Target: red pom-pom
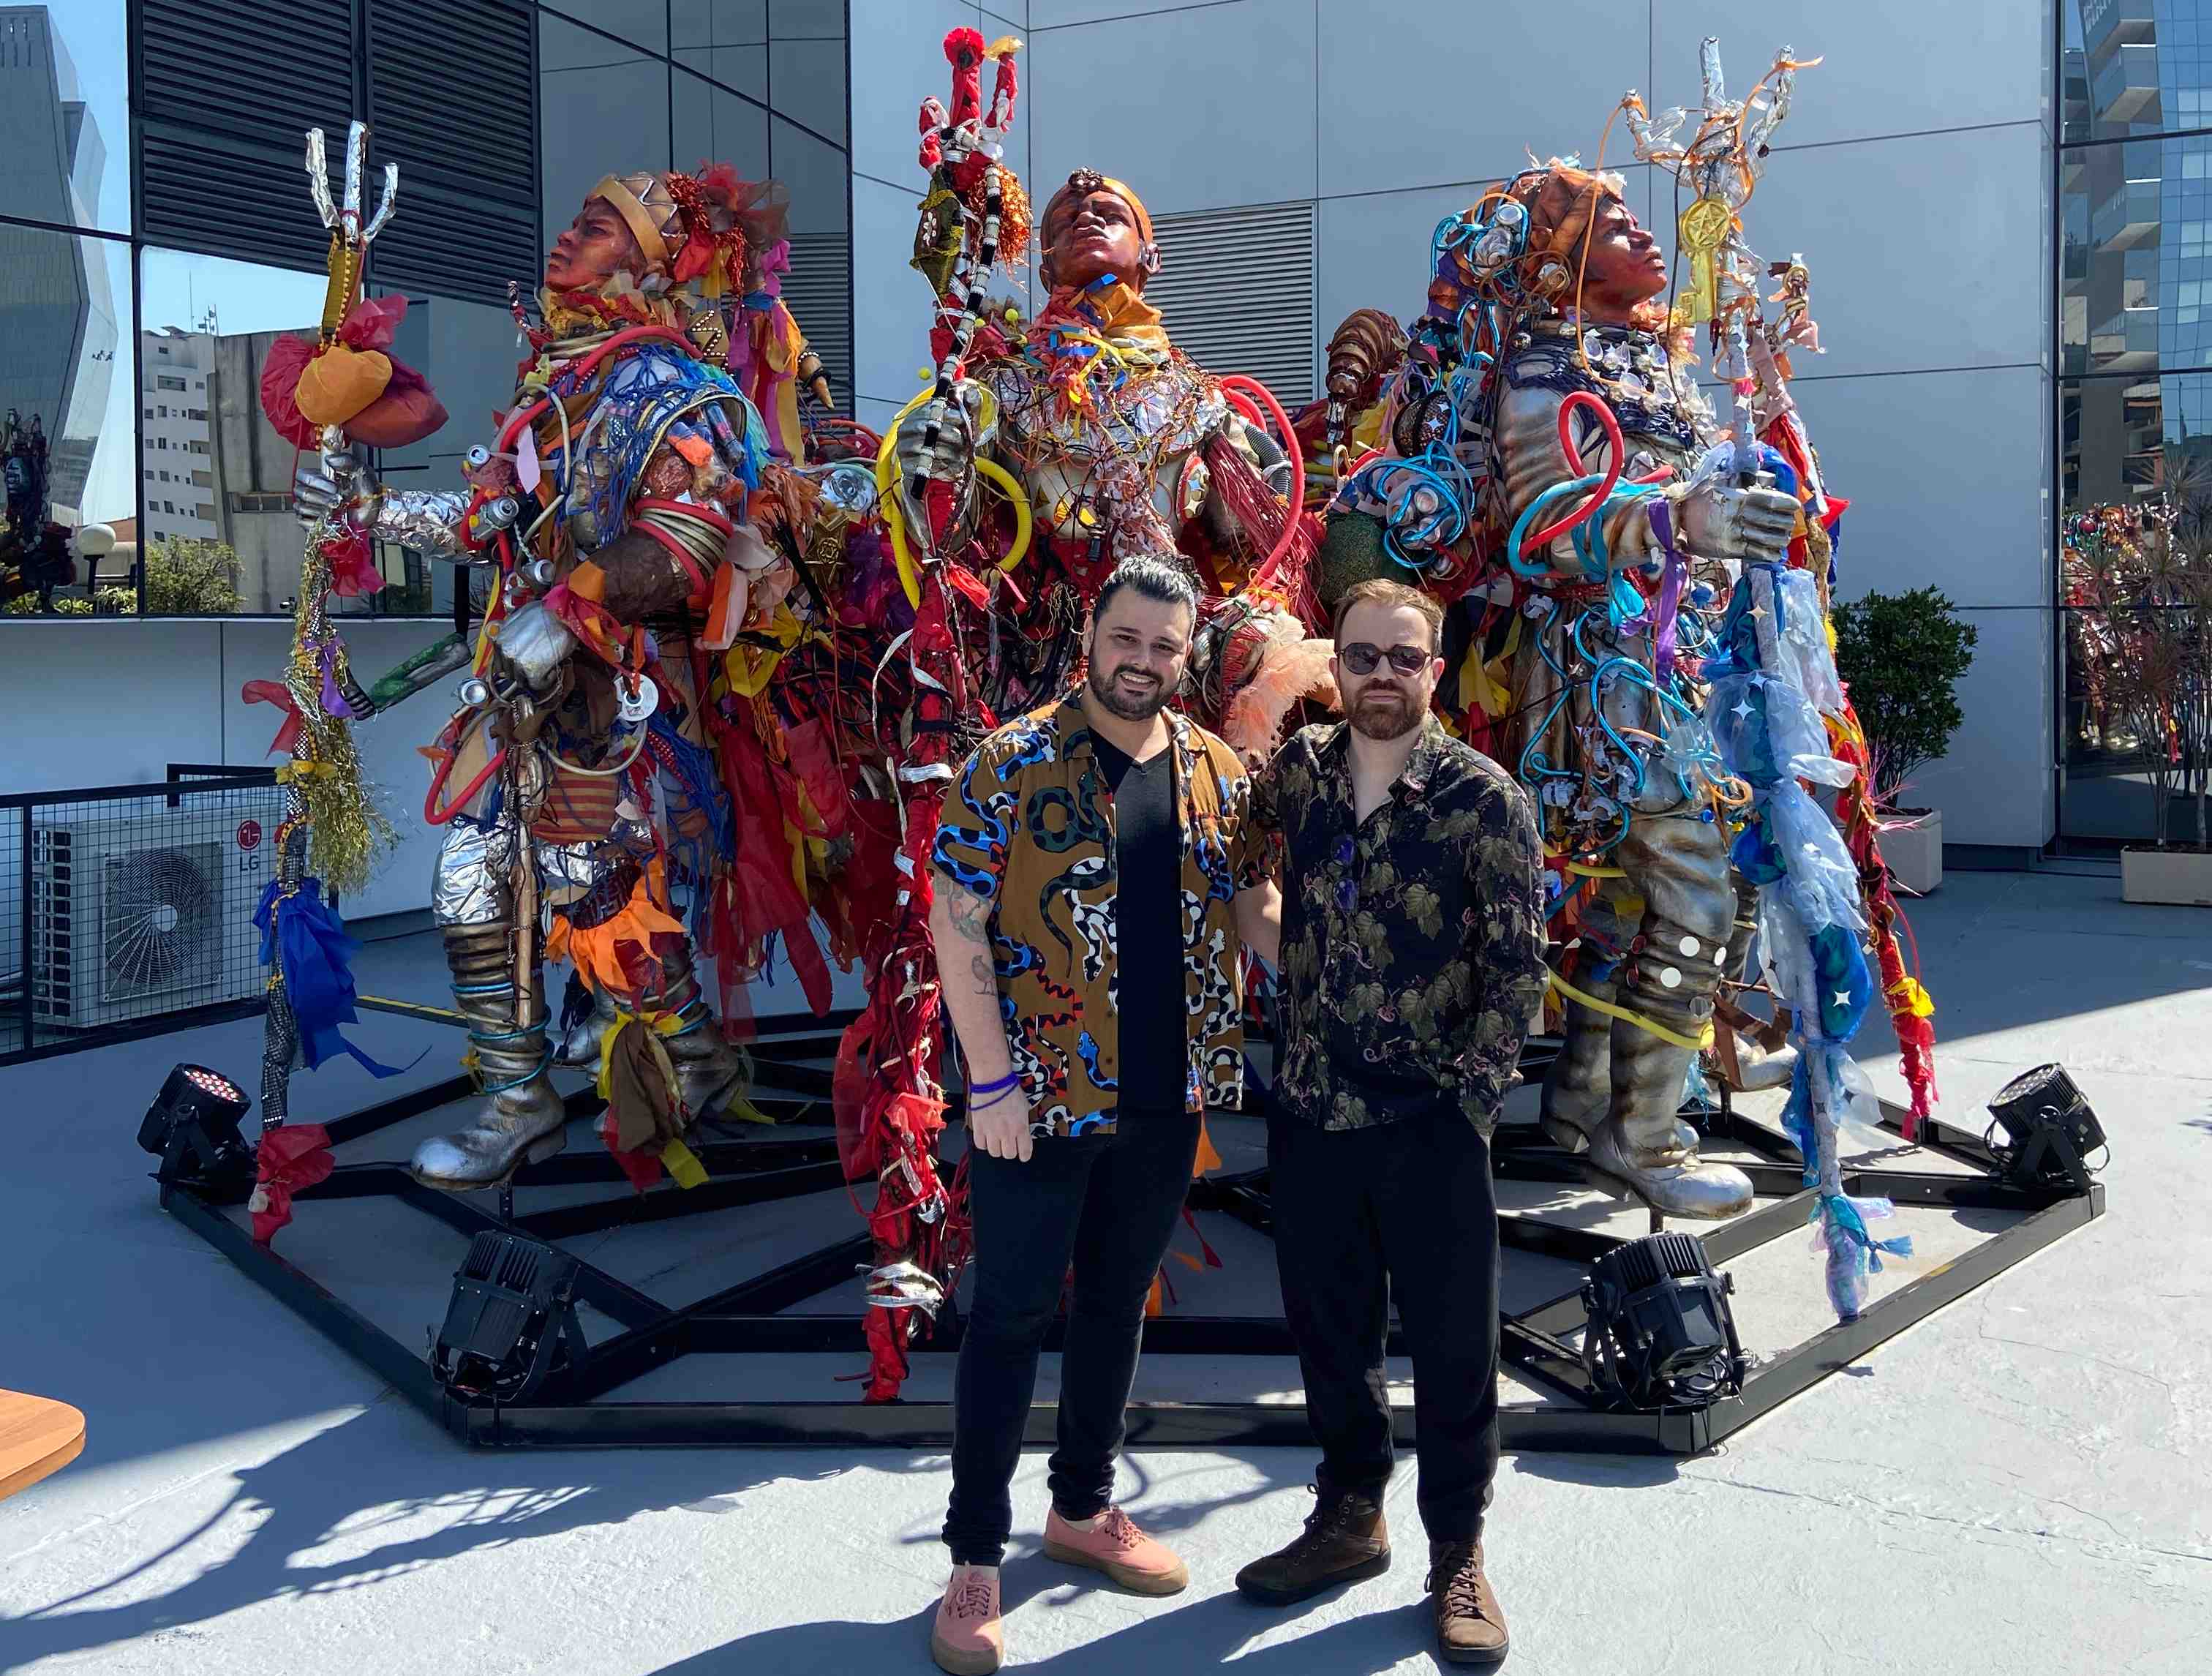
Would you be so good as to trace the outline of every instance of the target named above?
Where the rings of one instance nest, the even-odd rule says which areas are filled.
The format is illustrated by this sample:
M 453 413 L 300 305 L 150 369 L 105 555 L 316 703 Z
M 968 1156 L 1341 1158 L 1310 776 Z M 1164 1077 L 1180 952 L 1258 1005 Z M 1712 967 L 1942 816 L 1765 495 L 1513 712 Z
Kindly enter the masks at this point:
M 448 414 L 422 376 L 396 360 L 392 361 L 392 376 L 382 396 L 345 425 L 349 435 L 374 447 L 392 448 L 407 446 L 434 434 L 447 422 Z
M 394 340 L 397 328 L 408 311 L 409 301 L 403 294 L 362 300 L 355 303 L 339 332 L 340 340 L 354 349 L 387 349 Z

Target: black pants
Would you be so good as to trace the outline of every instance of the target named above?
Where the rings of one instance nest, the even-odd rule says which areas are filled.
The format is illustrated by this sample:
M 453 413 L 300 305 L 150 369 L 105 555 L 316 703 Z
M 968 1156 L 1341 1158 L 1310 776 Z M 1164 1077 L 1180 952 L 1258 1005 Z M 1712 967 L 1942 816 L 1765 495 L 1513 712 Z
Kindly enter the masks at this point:
M 1310 1424 L 1322 1450 L 1320 1491 L 1379 1495 L 1395 1465 L 1384 1363 L 1389 1300 L 1395 1299 L 1415 1371 L 1415 1420 L 1419 1458 L 1419 1509 L 1432 1540 L 1479 1540 L 1498 1458 L 1498 1242 L 1488 1144 L 1455 1109 L 1350 1131 L 1328 1131 L 1277 1114 L 1268 1122 L 1274 1241 L 1287 1319 L 1298 1348 Z
M 1090 1518 L 1107 1509 L 1141 1340 L 1144 1307 L 1187 1196 L 1200 1129 L 1194 1114 L 1125 1114 L 1112 1136 L 1039 1139 L 1028 1163 L 972 1153 L 969 1167 L 976 1282 L 956 1371 L 953 1486 L 943 1533 L 956 1564 L 999 1565 L 1012 1527 L 1011 1485 L 1034 1391 L 1039 1352 L 1073 1267 L 1050 1487 L 1054 1506 L 1068 1520 Z

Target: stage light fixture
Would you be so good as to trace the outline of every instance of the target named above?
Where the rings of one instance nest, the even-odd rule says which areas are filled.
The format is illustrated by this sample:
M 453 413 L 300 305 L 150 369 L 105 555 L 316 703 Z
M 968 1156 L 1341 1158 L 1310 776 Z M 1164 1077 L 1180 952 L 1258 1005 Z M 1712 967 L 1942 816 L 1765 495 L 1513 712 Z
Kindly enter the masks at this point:
M 242 1088 L 220 1073 L 199 1066 L 179 1064 L 173 1069 L 142 1122 L 137 1139 L 141 1148 L 163 1160 L 155 1178 L 164 1183 L 185 1179 L 252 1178 L 255 1169 L 253 1153 L 240 1135 L 240 1121 L 252 1103 Z
M 2079 1193 L 2089 1192 L 2095 1170 L 2087 1162 L 2090 1154 L 2109 1145 L 2099 1120 L 2062 1066 L 2053 1062 L 2031 1070 L 2007 1084 L 1989 1102 L 1993 1121 L 1984 1133 L 1984 1142 L 2010 1181 L 2029 1187 L 2070 1185 Z
M 1614 1406 L 1639 1409 L 1698 1408 L 1741 1390 L 1748 1363 L 1739 1342 L 1728 1296 L 1734 1290 L 1733 1278 L 1716 1272 L 1697 1236 L 1667 1231 L 1636 1239 L 1608 1252 L 1594 1263 L 1581 1294 L 1588 1315 L 1583 1361 L 1595 1392 Z
M 456 1277 L 446 1321 L 435 1342 L 431 1365 L 438 1383 L 459 1397 L 516 1404 L 532 1395 L 557 1365 L 580 1363 L 586 1347 L 573 1298 L 578 1260 L 556 1248 L 515 1232 L 488 1231 L 477 1234 Z

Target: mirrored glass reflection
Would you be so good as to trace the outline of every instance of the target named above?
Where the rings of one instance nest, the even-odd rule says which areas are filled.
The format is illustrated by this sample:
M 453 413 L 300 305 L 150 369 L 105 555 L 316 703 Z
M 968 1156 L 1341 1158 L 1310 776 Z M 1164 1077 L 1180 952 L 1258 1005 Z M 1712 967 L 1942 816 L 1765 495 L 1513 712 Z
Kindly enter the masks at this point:
M 4 513 L 0 513 L 0 610 L 13 615 L 79 615 L 136 605 L 130 573 L 135 558 L 137 465 L 128 246 L 118 242 L 0 222 L 0 479 L 5 482 Z
M 125 0 L 62 0 L 62 3 L 0 6 L 0 215 L 125 233 L 131 231 L 129 55 Z
M 291 489 L 295 450 L 271 428 L 258 402 L 259 372 L 271 344 L 283 334 L 313 335 L 321 316 L 324 276 L 164 250 L 147 250 L 142 258 L 139 388 L 147 610 L 149 614 L 207 616 L 288 613 L 297 592 L 304 548 L 303 532 L 292 514 Z

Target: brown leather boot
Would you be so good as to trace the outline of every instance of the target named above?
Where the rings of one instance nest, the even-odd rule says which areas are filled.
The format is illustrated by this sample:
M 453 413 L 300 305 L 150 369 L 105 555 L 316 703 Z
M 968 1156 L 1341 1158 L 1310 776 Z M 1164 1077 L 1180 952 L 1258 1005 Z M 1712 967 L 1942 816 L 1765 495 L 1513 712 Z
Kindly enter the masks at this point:
M 1449 1663 L 1490 1664 L 1503 1661 L 1509 1649 L 1509 1637 L 1500 1607 L 1484 1571 L 1481 1544 L 1431 1541 L 1431 1568 L 1426 1583 L 1435 1616 L 1440 1658 Z
M 1249 1564 L 1236 1577 L 1236 1587 L 1248 1598 L 1269 1605 L 1288 1605 L 1306 1600 L 1334 1586 L 1382 1575 L 1390 1564 L 1389 1535 L 1382 1510 L 1376 1498 L 1353 1491 L 1323 1497 L 1305 1521 L 1304 1532 L 1287 1546 Z

